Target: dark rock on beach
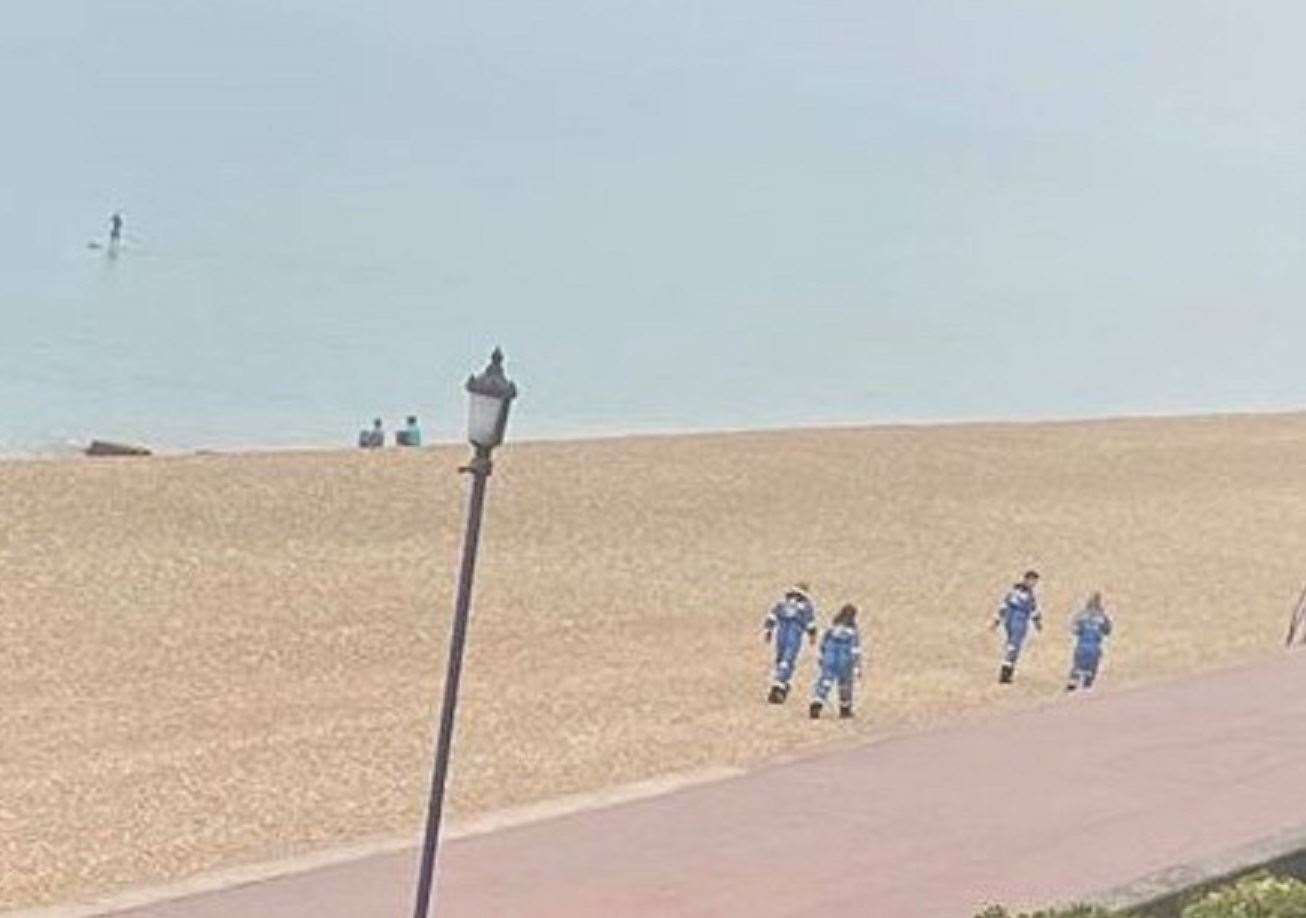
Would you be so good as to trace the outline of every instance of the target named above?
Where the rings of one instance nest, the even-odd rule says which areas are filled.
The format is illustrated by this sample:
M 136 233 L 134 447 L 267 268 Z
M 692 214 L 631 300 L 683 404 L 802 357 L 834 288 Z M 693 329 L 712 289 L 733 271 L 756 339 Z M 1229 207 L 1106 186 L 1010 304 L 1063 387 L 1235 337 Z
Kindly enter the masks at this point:
M 142 446 L 95 439 L 91 441 L 89 445 L 85 450 L 85 454 L 89 456 L 151 456 L 151 450 Z

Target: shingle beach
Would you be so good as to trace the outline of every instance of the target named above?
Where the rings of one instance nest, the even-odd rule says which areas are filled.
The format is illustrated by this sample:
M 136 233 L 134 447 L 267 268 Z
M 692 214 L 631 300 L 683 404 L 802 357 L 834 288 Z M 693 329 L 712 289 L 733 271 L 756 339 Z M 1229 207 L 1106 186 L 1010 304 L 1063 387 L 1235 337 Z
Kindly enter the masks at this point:
M 1102 691 L 1274 654 L 1306 572 L 1306 415 L 1268 415 L 1062 423 L 892 427 L 519 443 L 502 448 L 490 486 L 450 789 L 452 811 L 461 816 L 698 767 L 759 762 L 1056 698 L 1068 664 L 1067 616 L 1091 589 L 1101 589 L 1118 625 L 1102 675 Z M 0 462 L 0 908 L 58 902 L 383 835 L 415 835 L 421 827 L 463 522 L 462 446 L 411 451 L 274 453 Z M 766 610 L 795 579 L 810 583 L 824 625 L 839 602 L 858 602 L 869 658 L 855 722 L 809 721 L 804 713 L 815 657 L 806 650 L 789 705 L 765 705 L 769 655 L 759 629 Z M 1038 568 L 1047 628 L 1026 651 L 1015 686 L 997 686 L 998 638 L 986 627 L 1003 592 L 1024 568 Z

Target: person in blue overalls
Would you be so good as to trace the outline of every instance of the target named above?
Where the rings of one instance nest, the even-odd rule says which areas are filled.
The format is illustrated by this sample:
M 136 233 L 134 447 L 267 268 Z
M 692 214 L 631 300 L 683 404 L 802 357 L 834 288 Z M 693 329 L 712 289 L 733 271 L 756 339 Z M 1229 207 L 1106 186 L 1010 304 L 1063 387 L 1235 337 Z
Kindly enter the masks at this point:
M 844 604 L 821 639 L 820 648 L 820 675 L 815 685 L 809 711 L 811 719 L 819 718 L 831 687 L 837 683 L 839 688 L 840 718 L 853 717 L 853 680 L 862 676 L 860 640 L 856 620 L 857 608 L 851 604 Z
M 1094 592 L 1082 610 L 1074 616 L 1070 625 L 1075 639 L 1071 669 L 1065 691 L 1074 691 L 1078 688 L 1089 689 L 1093 686 L 1101 659 L 1103 644 L 1112 631 L 1112 622 L 1104 609 L 1100 592 Z
M 764 622 L 764 635 L 767 642 L 774 640 L 775 648 L 775 665 L 773 682 L 768 697 L 769 703 L 782 704 L 786 699 L 804 634 L 814 643 L 817 631 L 815 619 L 816 611 L 805 584 L 799 583 L 787 591 L 781 601 L 773 607 Z
M 1006 596 L 990 627 L 995 628 L 1000 624 L 1004 626 L 1007 638 L 998 681 L 1004 684 L 1012 682 L 1016 665 L 1031 622 L 1037 630 L 1042 630 L 1042 621 L 1034 590 L 1040 577 L 1036 571 L 1030 570 L 1025 573 L 1021 581 L 1015 584 Z

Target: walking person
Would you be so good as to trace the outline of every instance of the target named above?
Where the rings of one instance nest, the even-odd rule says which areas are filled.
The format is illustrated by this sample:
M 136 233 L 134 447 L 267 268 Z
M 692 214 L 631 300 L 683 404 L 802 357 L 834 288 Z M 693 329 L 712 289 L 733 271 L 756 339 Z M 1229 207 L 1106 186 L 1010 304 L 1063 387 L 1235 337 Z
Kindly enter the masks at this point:
M 857 608 L 852 604 L 845 604 L 834 618 L 831 625 L 824 634 L 820 643 L 820 674 L 814 686 L 809 712 L 811 719 L 819 718 L 831 688 L 837 683 L 839 691 L 839 718 L 849 718 L 853 716 L 853 691 L 854 679 L 861 679 L 862 673 L 860 638 L 856 622 Z
M 775 641 L 775 665 L 772 685 L 767 700 L 773 704 L 783 703 L 787 697 L 805 633 L 811 643 L 815 643 L 817 630 L 815 607 L 810 597 L 807 585 L 800 582 L 787 591 L 781 601 L 774 606 L 764 621 L 764 637 L 767 642 Z
M 1111 619 L 1104 609 L 1101 592 L 1094 592 L 1083 607 L 1072 619 L 1071 631 L 1075 638 L 1071 669 L 1066 687 L 1067 692 L 1082 688 L 1086 690 L 1092 688 L 1098 672 L 1105 640 L 1111 634 L 1113 625 Z
M 110 222 L 109 247 L 113 249 L 117 248 L 121 241 L 124 220 L 120 212 L 116 212 L 111 215 Z
M 995 629 L 1000 623 L 1004 626 L 1006 637 L 1003 658 L 999 673 L 999 683 L 1008 684 L 1013 681 L 1016 666 L 1031 623 L 1041 632 L 1042 619 L 1034 591 L 1039 579 L 1038 573 L 1030 569 L 1008 592 L 990 627 Z

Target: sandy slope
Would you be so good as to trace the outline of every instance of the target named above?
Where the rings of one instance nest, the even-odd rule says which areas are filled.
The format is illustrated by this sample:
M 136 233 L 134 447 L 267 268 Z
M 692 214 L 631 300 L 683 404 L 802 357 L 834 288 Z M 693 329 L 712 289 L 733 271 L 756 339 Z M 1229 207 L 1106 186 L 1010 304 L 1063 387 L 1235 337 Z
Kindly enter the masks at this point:
M 1306 567 L 1306 416 L 823 431 L 510 445 L 492 482 L 451 795 L 462 813 L 709 764 L 743 763 L 954 717 L 998 702 L 1029 704 L 1057 690 L 1068 658 L 1063 624 L 1073 598 L 1100 587 L 1118 614 L 1119 636 L 1108 657 L 1107 688 L 1273 652 Z M 464 484 L 454 472 L 463 449 L 414 452 L 280 454 L 120 460 L 0 464 L 0 907 L 51 901 L 381 833 L 415 832 L 420 824 L 462 521 Z M 802 576 L 827 606 L 850 598 L 868 607 L 872 663 L 860 720 L 812 724 L 795 703 L 781 710 L 762 704 L 768 655 L 756 628 L 778 588 Z M 1052 628 L 1035 643 L 1013 690 L 995 686 L 996 638 L 983 628 L 1007 582 L 1029 564 L 1041 569 Z M 803 659 L 800 701 L 811 675 L 811 656 Z

